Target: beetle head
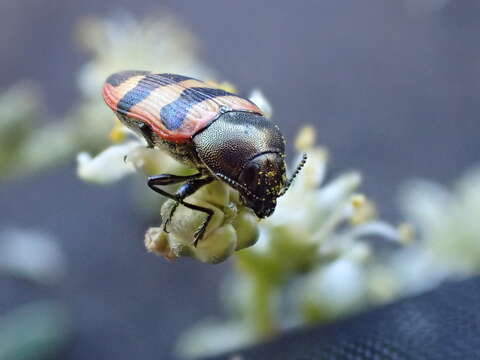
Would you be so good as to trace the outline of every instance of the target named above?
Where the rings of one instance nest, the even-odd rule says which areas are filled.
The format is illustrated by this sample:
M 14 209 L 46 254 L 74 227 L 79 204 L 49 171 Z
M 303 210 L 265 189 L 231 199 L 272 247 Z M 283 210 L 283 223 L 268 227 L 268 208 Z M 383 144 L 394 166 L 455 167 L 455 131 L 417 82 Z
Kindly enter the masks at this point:
M 284 159 L 285 146 L 283 137 L 278 129 L 272 122 L 257 114 L 242 112 L 227 112 L 220 117 L 207 128 L 193 137 L 197 153 L 200 159 L 210 172 L 239 192 L 242 203 L 253 210 L 260 219 L 272 215 L 276 205 L 276 199 L 285 193 L 293 178 L 286 180 L 286 167 Z
M 247 163 L 242 170 L 238 179 L 238 182 L 243 185 L 239 190 L 242 202 L 248 207 L 252 209 L 259 218 L 264 218 L 270 216 L 273 212 L 275 208 L 277 198 L 285 186 L 286 180 L 286 176 L 285 163 L 282 157 L 276 153 L 265 153 L 256 156 Z

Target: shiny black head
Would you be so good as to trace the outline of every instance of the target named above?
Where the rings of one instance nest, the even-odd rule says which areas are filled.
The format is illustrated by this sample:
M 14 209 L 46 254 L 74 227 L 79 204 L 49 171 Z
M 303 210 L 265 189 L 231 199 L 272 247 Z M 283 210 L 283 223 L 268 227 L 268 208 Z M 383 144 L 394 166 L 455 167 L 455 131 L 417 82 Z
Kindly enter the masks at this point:
M 238 112 L 228 112 L 222 115 L 208 127 L 196 135 L 193 139 L 199 158 L 214 175 L 239 191 L 241 200 L 245 205 L 253 210 L 259 218 L 269 217 L 274 211 L 276 204 L 276 199 L 284 193 L 289 184 L 286 177 L 286 168 L 284 159 L 285 145 L 284 139 L 277 126 L 257 113 Z
M 244 186 L 248 191 L 240 191 L 242 201 L 245 205 L 253 210 L 259 218 L 269 217 L 274 212 L 276 204 L 276 200 L 282 193 L 286 185 L 286 174 L 285 163 L 281 155 L 277 153 L 270 152 L 258 155 L 249 161 L 242 169 L 239 177 L 238 182 Z

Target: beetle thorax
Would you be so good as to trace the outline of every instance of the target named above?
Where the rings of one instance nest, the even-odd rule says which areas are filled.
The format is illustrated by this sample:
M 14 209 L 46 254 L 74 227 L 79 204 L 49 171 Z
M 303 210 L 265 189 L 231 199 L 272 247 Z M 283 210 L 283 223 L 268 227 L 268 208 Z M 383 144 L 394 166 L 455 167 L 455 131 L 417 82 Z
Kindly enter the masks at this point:
M 253 209 L 259 217 L 265 217 L 270 215 L 275 207 L 276 199 L 284 187 L 286 182 L 284 157 L 285 145 L 283 137 L 275 124 L 261 116 L 253 113 L 243 112 L 227 112 L 221 116 L 208 127 L 196 135 L 193 140 L 199 158 L 214 175 L 238 190 L 245 205 Z

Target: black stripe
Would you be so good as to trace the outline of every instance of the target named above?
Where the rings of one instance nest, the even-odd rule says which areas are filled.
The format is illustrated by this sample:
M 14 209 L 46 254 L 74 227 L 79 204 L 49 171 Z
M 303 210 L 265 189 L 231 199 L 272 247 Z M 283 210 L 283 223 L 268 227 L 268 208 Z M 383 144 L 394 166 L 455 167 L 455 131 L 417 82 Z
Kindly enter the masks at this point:
M 157 74 L 160 76 L 165 77 L 173 81 L 174 82 L 179 82 L 187 80 L 195 80 L 199 81 L 197 79 L 181 75 L 168 73 L 163 73 L 165 74 Z
M 124 71 L 112 74 L 106 79 L 106 83 L 107 83 L 115 87 L 119 85 L 130 78 L 134 76 L 143 75 L 147 75 L 151 73 L 147 71 L 130 70 L 128 71 Z
M 132 107 L 144 100 L 149 96 L 152 91 L 160 87 L 187 80 L 192 78 L 180 75 L 168 74 L 150 74 L 138 82 L 136 86 L 125 94 L 120 100 L 117 105 L 117 110 L 121 113 L 125 113 L 129 112 Z
M 182 124 L 190 109 L 195 105 L 208 99 L 224 96 L 237 96 L 221 89 L 211 88 L 193 87 L 184 90 L 176 100 L 165 106 L 161 109 L 160 116 L 165 127 L 169 130 L 174 130 L 179 128 Z

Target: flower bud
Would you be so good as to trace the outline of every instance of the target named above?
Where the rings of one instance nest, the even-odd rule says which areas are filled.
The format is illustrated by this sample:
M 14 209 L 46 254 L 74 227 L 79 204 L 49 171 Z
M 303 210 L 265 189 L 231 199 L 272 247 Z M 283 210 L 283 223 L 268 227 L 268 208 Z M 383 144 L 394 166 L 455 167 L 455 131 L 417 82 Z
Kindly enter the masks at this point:
M 200 211 L 196 211 L 182 205 L 177 206 L 175 200 L 168 200 L 163 205 L 161 211 L 163 222 L 162 227 L 148 229 L 145 238 L 145 244 L 148 250 L 170 259 L 182 256 L 190 256 L 207 263 L 218 263 L 224 261 L 237 250 L 253 245 L 258 237 L 257 219 L 253 213 L 238 203 L 237 194 L 221 182 L 215 181 L 205 186 L 186 199 L 187 202 L 199 206 L 213 210 L 213 214 L 202 237 L 195 246 L 195 235 L 207 219 L 207 214 Z M 166 225 L 166 232 L 164 231 L 165 221 Z M 175 206 L 175 211 L 171 214 Z
M 250 210 L 243 208 L 239 212 L 233 221 L 232 224 L 237 233 L 237 239 L 236 250 L 240 250 L 251 246 L 255 244 L 259 237 L 258 221 L 256 217 Z

